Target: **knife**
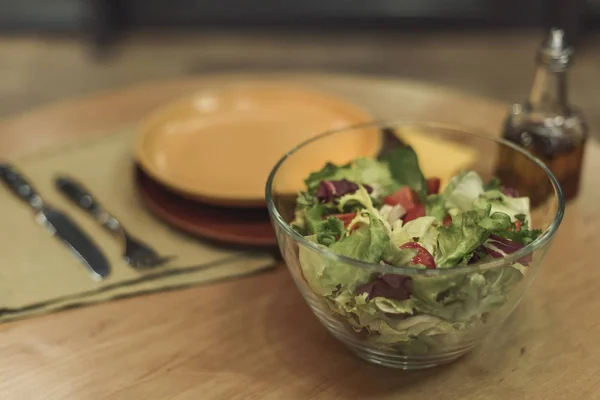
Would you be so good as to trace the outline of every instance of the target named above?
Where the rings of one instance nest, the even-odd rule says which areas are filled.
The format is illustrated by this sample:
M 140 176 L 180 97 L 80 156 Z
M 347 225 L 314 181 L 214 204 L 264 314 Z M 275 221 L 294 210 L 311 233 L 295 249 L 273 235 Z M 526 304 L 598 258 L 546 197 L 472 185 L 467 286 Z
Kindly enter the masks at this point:
M 51 235 L 58 238 L 67 245 L 73 255 L 85 266 L 89 269 L 94 279 L 100 280 L 106 278 L 110 273 L 110 264 L 102 252 L 78 226 L 75 222 L 70 219 L 62 212 L 47 205 L 33 187 L 14 166 L 7 164 L 0 164 L 0 178 L 12 192 L 31 207 L 35 214 L 35 221 L 48 230 Z

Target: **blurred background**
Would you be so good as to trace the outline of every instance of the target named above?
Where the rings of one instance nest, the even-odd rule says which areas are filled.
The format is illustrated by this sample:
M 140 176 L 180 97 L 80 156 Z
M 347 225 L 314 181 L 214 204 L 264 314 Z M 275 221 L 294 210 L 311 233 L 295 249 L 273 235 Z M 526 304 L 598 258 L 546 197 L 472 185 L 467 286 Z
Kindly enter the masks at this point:
M 570 87 L 572 102 L 582 107 L 594 127 L 600 118 L 600 105 L 593 103 L 600 90 L 600 35 L 596 28 L 600 25 L 600 0 L 328 0 L 262 0 L 258 1 L 228 0 L 0 0 L 0 118 L 71 97 L 151 81 L 211 73 L 289 71 L 297 70 L 378 75 L 433 82 L 504 101 L 522 100 L 529 92 L 534 66 L 534 53 L 547 28 L 555 26 L 565 29 L 569 38 L 577 47 L 576 60 L 571 74 Z

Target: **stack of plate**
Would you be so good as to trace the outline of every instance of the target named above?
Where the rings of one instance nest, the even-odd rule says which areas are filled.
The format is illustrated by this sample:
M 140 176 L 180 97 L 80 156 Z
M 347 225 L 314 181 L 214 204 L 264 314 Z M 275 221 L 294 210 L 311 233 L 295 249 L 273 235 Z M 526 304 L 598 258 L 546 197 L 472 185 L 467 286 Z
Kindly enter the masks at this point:
M 276 240 L 266 210 L 264 188 L 268 174 L 277 161 L 294 146 L 319 133 L 372 120 L 368 113 L 336 97 L 292 85 L 264 83 L 230 85 L 196 94 L 168 105 L 154 113 L 140 126 L 135 144 L 135 155 L 137 163 L 136 183 L 142 198 L 149 210 L 166 222 L 193 235 L 223 243 L 259 246 L 275 246 Z M 311 165 L 323 165 L 332 156 L 325 151 L 311 158 Z M 290 193 L 301 188 L 301 180 L 290 181 Z

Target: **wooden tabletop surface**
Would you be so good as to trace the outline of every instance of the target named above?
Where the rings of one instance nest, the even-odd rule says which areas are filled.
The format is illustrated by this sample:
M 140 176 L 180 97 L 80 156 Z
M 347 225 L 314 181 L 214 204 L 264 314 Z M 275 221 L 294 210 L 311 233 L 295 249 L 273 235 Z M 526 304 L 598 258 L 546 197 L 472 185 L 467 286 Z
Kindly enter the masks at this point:
M 154 400 L 243 399 L 499 399 L 600 399 L 600 271 L 597 252 L 600 247 L 600 216 L 599 197 L 600 146 L 592 141 L 588 145 L 580 197 L 568 205 L 565 219 L 543 268 L 517 310 L 500 329 L 469 355 L 450 365 L 424 371 L 408 372 L 386 369 L 360 361 L 329 335 L 312 315 L 284 266 L 270 273 L 223 283 L 118 301 L 0 325 L 0 399 L 93 399 Z M 36 150 L 59 141 L 105 133 L 132 126 L 154 108 L 173 98 L 226 81 L 250 78 L 242 76 L 218 76 L 140 86 L 74 100 L 15 117 L 0 123 L 0 157 Z M 338 93 L 375 112 L 380 118 L 427 119 L 461 124 L 495 134 L 507 108 L 502 104 L 429 85 L 378 78 L 298 74 L 263 77 L 301 82 Z

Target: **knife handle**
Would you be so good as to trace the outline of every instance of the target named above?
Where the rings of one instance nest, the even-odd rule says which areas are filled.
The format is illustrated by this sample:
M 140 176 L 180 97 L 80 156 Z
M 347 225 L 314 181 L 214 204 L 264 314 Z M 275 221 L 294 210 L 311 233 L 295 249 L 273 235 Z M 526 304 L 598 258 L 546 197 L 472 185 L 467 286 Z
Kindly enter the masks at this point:
M 13 165 L 2 163 L 4 164 L 0 164 L 0 178 L 6 185 L 13 192 L 20 198 L 29 204 L 34 210 L 38 211 L 44 209 L 44 204 L 42 199 L 36 191 L 35 189 L 17 169 Z
M 82 184 L 71 178 L 66 176 L 61 176 L 56 179 L 56 185 L 59 190 L 82 209 L 90 213 L 102 224 L 108 229 L 112 231 L 117 231 L 121 229 L 119 222 L 113 216 L 108 213 Z

